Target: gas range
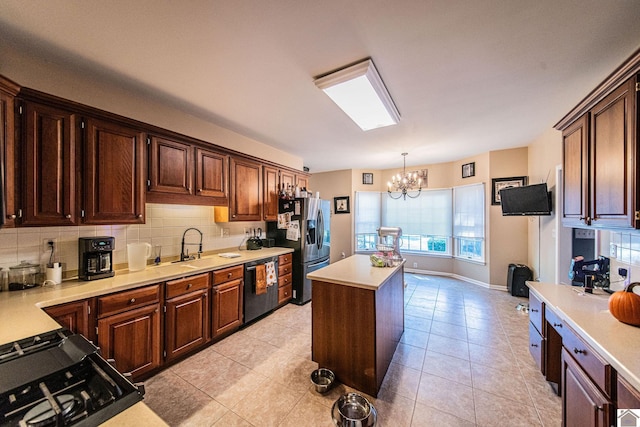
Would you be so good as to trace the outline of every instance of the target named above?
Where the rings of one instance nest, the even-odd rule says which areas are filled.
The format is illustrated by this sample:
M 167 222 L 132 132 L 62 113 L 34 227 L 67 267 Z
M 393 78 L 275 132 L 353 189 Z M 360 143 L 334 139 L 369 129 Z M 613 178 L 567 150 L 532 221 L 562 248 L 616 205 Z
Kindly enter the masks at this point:
M 62 329 L 48 333 L 0 346 L 0 426 L 96 426 L 143 399 L 144 388 L 133 384 L 99 355 L 99 350 L 83 336 Z

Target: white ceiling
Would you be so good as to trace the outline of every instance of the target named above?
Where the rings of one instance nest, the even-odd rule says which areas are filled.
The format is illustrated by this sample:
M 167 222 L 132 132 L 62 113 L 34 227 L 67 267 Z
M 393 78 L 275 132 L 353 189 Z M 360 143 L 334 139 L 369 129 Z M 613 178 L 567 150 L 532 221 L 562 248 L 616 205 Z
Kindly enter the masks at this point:
M 178 0 L 52 0 L 44 1 L 0 0 L 0 37 L 49 60 L 82 67 L 102 79 L 111 79 L 176 107 L 303 158 L 311 172 L 357 168 L 396 168 L 402 166 L 401 152 L 408 151 L 407 166 L 456 160 L 491 150 L 525 146 L 549 128 L 640 46 L 640 2 L 633 0 L 297 0 Z M 314 77 L 366 57 L 372 57 L 402 116 L 400 125 L 363 132 L 313 84 Z

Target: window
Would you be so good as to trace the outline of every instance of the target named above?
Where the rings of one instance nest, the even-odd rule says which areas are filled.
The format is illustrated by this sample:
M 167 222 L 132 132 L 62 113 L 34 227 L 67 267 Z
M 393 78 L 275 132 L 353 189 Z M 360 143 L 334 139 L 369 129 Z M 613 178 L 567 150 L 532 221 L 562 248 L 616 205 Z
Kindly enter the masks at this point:
M 484 248 L 485 244 L 485 191 L 484 184 L 475 184 L 470 186 L 457 187 L 453 189 L 454 197 L 453 228 L 453 232 L 455 244 L 455 257 L 467 259 L 480 262 L 484 262 L 485 256 L 485 252 Z
M 396 200 L 387 197 L 386 193 L 370 192 L 356 192 L 355 229 L 356 251 L 372 251 L 376 249 L 377 235 L 377 229 L 380 225 L 401 227 L 403 231 L 401 250 L 407 252 L 451 255 L 452 205 L 452 189 L 440 189 L 438 190 L 424 190 L 419 198 L 404 200 L 400 199 Z

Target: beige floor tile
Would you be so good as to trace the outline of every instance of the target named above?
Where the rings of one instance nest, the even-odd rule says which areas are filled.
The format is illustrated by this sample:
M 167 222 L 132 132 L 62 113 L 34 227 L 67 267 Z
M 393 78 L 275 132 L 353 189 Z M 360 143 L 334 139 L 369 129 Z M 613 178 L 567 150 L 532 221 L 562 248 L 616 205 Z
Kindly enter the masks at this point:
M 434 320 L 432 321 L 430 333 L 437 335 L 456 339 L 461 340 L 467 340 L 467 328 L 463 326 Z
M 281 349 L 266 359 L 253 370 L 272 380 L 284 385 L 297 391 L 303 392 L 308 390 L 312 385 L 310 376 L 313 371 L 318 368 L 318 364 L 309 359 L 296 355 L 285 349 Z
M 231 411 L 228 411 L 221 419 L 216 422 L 213 426 L 218 427 L 254 427 L 252 424 L 242 418 L 238 415 Z
M 468 386 L 449 380 L 425 373 L 423 373 L 420 383 L 416 402 L 456 416 L 472 423 L 476 423 L 476 412 L 472 388 Z
M 297 392 L 285 386 L 275 382 L 267 381 L 254 389 L 250 395 L 246 396 L 233 407 L 233 411 L 244 419 L 256 426 L 277 426 L 282 422 L 306 392 Z
M 427 343 L 429 338 L 429 333 L 412 329 L 406 328 L 400 340 L 401 343 L 407 344 L 416 347 L 424 349 L 427 347 Z
M 409 315 L 405 313 L 405 329 L 413 329 L 426 332 L 429 332 L 431 327 L 431 319 Z
M 395 363 L 391 363 L 388 369 L 380 389 L 388 393 L 392 393 L 412 399 L 415 399 L 421 375 L 421 371 L 418 369 L 414 369 Z
M 213 398 L 227 407 L 233 409 L 236 404 L 249 396 L 265 384 L 269 382 L 268 378 L 239 364 L 233 364 L 233 370 L 222 376 L 211 377 L 210 381 L 200 386 L 201 390 Z
M 410 427 L 432 427 L 437 426 L 474 427 L 476 423 L 468 421 L 451 414 L 438 410 L 434 408 L 420 403 L 416 403 L 413 415 L 413 419 Z
M 458 325 L 466 326 L 466 321 L 464 311 L 454 312 L 440 310 L 436 309 L 433 313 L 433 317 L 432 317 L 434 321 L 439 321 L 453 324 Z
M 510 347 L 504 348 L 498 348 L 485 346 L 472 343 L 469 343 L 469 351 L 470 361 L 477 364 L 482 364 L 491 367 L 499 367 L 504 370 L 518 371 L 518 364 L 515 357 L 511 351 Z
M 473 385 L 474 390 L 478 389 L 516 401 L 526 405 L 534 406 L 533 405 L 529 391 L 521 374 L 517 371 L 506 371 L 500 368 L 492 368 L 485 365 L 479 365 L 472 362 L 471 368 Z
M 476 422 L 478 426 L 485 427 L 502 427 L 506 426 L 527 427 L 541 426 L 541 422 L 534 407 L 522 404 L 506 398 L 477 389 L 474 389 L 474 396 L 476 404 Z
M 396 363 L 418 370 L 422 369 L 425 353 L 425 348 L 410 345 L 400 342 L 397 347 L 393 357 L 392 362 Z
M 335 427 L 335 426 L 332 420 L 331 409 L 320 403 L 314 399 L 308 394 L 305 394 L 295 405 L 289 413 L 285 417 L 279 427 L 299 427 L 303 426 L 326 427 Z
M 384 392 L 379 394 L 377 398 L 373 399 L 369 399 L 376 409 L 378 414 L 378 423 L 375 427 L 410 427 L 415 404 L 415 399 L 410 399 L 391 392 L 386 393 Z
M 431 335 L 426 350 L 467 360 L 469 359 L 469 345 L 467 341 L 458 340 L 446 337 L 435 335 Z
M 422 371 L 427 373 L 433 375 L 463 384 L 468 386 L 472 386 L 471 368 L 470 361 L 438 353 L 427 351 L 425 355 Z

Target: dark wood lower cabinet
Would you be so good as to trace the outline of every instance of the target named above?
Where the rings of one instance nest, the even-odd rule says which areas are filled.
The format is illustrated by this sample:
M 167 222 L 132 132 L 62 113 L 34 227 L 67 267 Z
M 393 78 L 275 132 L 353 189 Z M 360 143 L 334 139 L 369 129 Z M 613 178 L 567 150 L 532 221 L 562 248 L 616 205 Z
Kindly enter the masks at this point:
M 243 279 L 236 279 L 213 287 L 212 329 L 212 337 L 217 338 L 223 336 L 232 332 L 239 328 L 242 323 L 242 309 Z
M 562 384 L 563 406 L 563 427 L 606 427 L 612 425 L 614 412 L 612 402 L 600 391 L 566 349 L 562 350 Z
M 88 339 L 93 341 L 95 338 L 94 330 L 95 320 L 90 314 L 91 301 L 87 300 L 77 301 L 44 308 L 44 311 L 63 327 L 68 329 L 72 332 L 82 334 Z
M 198 291 L 166 300 L 165 327 L 166 360 L 169 361 L 198 348 L 207 342 L 209 334 L 209 306 L 208 289 Z
M 162 363 L 161 350 L 160 304 L 154 304 L 98 319 L 98 343 L 104 358 L 115 360 L 116 369 L 124 373 L 131 373 L 133 380 L 137 379 L 159 367 Z

